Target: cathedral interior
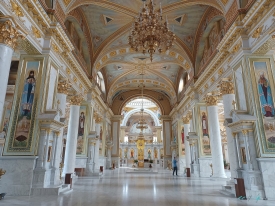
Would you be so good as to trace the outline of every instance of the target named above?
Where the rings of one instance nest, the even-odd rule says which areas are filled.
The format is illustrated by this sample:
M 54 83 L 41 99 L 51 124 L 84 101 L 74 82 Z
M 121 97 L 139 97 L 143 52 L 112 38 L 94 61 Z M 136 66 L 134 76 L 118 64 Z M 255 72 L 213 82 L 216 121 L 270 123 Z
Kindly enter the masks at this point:
M 1 0 L 0 5 L 0 205 L 90 205 L 171 205 L 275 205 L 275 0 L 270 0 Z

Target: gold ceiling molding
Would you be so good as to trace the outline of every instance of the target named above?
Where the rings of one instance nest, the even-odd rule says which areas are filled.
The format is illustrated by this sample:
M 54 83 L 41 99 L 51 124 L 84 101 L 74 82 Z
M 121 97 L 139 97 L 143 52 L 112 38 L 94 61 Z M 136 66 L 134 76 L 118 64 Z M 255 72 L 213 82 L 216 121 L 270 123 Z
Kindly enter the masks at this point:
M 18 44 L 17 49 L 22 50 L 24 50 L 27 54 L 32 55 L 36 55 L 41 53 L 29 42 L 30 41 L 26 39 L 22 39 L 18 41 Z
M 128 75 L 132 73 L 137 71 L 134 66 L 133 69 L 130 70 L 115 78 L 112 82 L 108 87 L 108 90 L 112 89 L 110 88 L 115 88 L 115 87 L 118 83 L 119 80 Z M 175 90 L 176 86 L 177 85 L 174 85 L 172 81 L 166 76 L 159 72 L 152 69 L 148 70 L 145 70 L 148 72 L 157 75 L 155 76 L 159 76 L 166 81 L 165 83 L 167 84 L 168 82 L 168 87 L 174 88 Z
M 226 5 L 227 4 L 229 0 L 221 0 L 224 5 Z
M 93 61 L 94 60 L 96 60 L 99 57 L 100 53 L 104 51 L 104 48 L 108 46 L 114 41 L 123 35 L 127 32 L 129 32 L 129 30 L 132 24 L 132 22 L 129 22 L 129 23 L 125 25 L 120 28 L 115 32 L 113 33 L 106 39 L 102 42 L 95 52 L 94 57 Z M 94 61 L 94 63 L 95 62 L 97 61 Z
M 24 36 L 18 31 L 18 29 L 10 19 L 3 17 L 3 19 L 4 21 L 0 21 L 0 43 L 2 43 L 12 48 L 13 50 L 18 44 L 18 40 Z M 1 20 L 1 16 L 0 19 Z
M 275 36 L 272 36 L 253 53 L 258 54 L 265 54 L 269 51 L 274 49 L 275 45 Z
M 63 0 L 63 1 L 66 7 L 67 6 L 70 4 L 71 0 Z
M 21 5 L 19 5 L 13 0 L 11 0 L 10 3 L 11 3 L 12 11 L 19 17 L 23 17 L 24 15 L 22 10 L 20 6 Z
M 68 13 L 78 7 L 84 5 L 90 4 L 100 6 L 104 8 L 116 11 L 127 15 L 131 17 L 136 17 L 138 14 L 138 12 L 131 9 L 122 5 L 105 0 L 76 0 L 71 6 L 67 8 L 67 13 Z
M 170 12 L 174 10 L 178 10 L 179 8 L 191 6 L 196 5 L 202 5 L 211 6 L 219 10 L 223 13 L 225 13 L 224 12 L 223 8 L 219 5 L 219 3 L 213 0 L 187 0 L 189 1 L 184 1 L 176 2 L 172 4 L 166 5 L 168 6 L 163 6 L 163 12 L 164 14 Z
M 39 30 L 34 26 L 31 26 L 32 30 L 33 33 L 36 38 L 41 38 L 41 34 Z

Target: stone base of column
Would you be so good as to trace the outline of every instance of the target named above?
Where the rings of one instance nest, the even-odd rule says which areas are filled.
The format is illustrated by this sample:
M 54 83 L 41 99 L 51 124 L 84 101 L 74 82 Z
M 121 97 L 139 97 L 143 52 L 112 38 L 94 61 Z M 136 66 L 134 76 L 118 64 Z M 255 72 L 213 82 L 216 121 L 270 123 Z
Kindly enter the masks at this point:
M 236 196 L 235 193 L 236 195 L 235 186 L 235 180 L 233 179 L 229 179 L 231 180 L 226 181 L 226 184 L 222 186 L 222 190 L 219 192 L 227 196 L 235 197 Z
M 50 186 L 51 178 L 51 170 L 42 169 L 38 168 L 37 168 L 35 169 L 34 169 L 33 173 L 33 177 L 32 188 L 42 188 Z
M 30 195 L 35 195 L 33 196 L 40 195 L 58 195 L 65 189 L 62 187 L 62 183 L 60 180 L 60 176 L 59 178 L 60 172 L 59 174 L 59 169 L 50 169 L 48 170 L 37 168 L 34 171 L 33 182 Z
M 60 185 L 64 182 L 62 182 L 62 177 L 60 180 L 60 169 L 58 168 L 52 168 L 51 171 L 51 180 L 50 185 L 57 186 L 55 185 Z
M 212 175 L 212 171 L 210 166 L 212 163 L 212 158 L 199 158 L 199 167 L 200 177 L 211 177 Z
M 192 164 L 191 167 L 191 176 L 194 177 L 199 177 L 200 175 L 200 165 L 198 164 Z
M 6 174 L 4 175 L 0 181 L 0 192 L 2 193 L 6 193 L 10 196 L 29 196 L 31 192 L 31 189 L 33 181 L 34 169 L 36 162 L 37 157 L 33 156 L 1 156 L 0 159 L 0 168 L 6 170 Z
M 179 157 L 178 162 L 178 171 L 179 169 L 178 173 L 180 173 L 184 175 L 185 175 L 186 170 L 185 172 L 186 166 L 186 161 L 185 157 Z
M 85 175 L 88 176 L 99 176 L 100 172 L 98 167 L 92 163 L 88 163 L 86 164 Z
M 253 199 L 266 199 L 266 198 L 263 185 L 262 176 L 260 171 L 249 171 L 243 170 L 242 172 L 246 191 L 246 195 L 247 197 L 251 197 Z

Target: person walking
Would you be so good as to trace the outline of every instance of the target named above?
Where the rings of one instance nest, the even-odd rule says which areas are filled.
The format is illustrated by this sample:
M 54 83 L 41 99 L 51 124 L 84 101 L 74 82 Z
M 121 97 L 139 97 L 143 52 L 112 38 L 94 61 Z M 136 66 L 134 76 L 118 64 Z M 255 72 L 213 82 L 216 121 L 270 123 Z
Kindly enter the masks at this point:
M 174 175 L 175 170 L 176 172 L 176 177 L 177 175 L 177 162 L 176 157 L 174 157 L 173 164 L 173 177 Z

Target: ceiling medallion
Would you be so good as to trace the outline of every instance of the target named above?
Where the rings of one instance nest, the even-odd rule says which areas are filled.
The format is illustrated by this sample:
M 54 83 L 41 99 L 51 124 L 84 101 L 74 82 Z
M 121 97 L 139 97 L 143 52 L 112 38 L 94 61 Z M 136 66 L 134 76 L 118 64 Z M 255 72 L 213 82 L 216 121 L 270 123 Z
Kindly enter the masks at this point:
M 169 30 L 167 16 L 165 21 L 163 21 L 161 3 L 160 8 L 156 11 L 154 7 L 154 3 L 153 0 L 149 0 L 149 4 L 145 4 L 145 0 L 144 5 L 134 23 L 130 31 L 129 38 L 129 43 L 132 49 L 136 51 L 136 52 L 141 51 L 144 55 L 147 51 L 150 55 L 151 62 L 153 58 L 153 54 L 157 51 L 160 53 L 164 52 L 168 50 L 173 46 L 173 42 L 176 38 L 175 34 Z

